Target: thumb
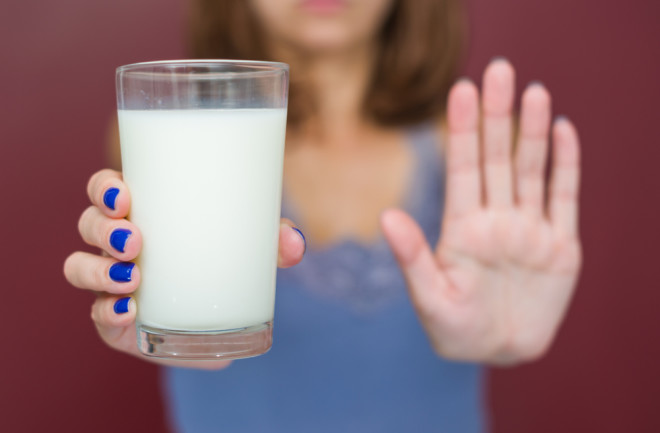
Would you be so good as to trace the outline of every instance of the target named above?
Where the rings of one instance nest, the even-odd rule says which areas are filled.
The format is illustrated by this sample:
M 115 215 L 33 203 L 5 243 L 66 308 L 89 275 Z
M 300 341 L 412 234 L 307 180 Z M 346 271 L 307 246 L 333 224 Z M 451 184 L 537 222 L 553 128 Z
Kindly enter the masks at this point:
M 442 279 L 437 263 L 429 245 L 424 236 L 420 226 L 408 215 L 399 209 L 388 209 L 381 214 L 381 224 L 384 234 L 405 277 L 412 301 L 416 308 L 427 308 L 440 305 L 442 293 L 440 289 Z

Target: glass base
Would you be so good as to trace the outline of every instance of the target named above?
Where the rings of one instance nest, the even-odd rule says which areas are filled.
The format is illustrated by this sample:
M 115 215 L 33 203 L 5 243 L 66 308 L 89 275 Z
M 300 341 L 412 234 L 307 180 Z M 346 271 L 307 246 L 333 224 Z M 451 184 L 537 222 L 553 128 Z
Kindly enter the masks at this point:
M 226 360 L 253 357 L 267 352 L 272 344 L 272 320 L 259 325 L 222 331 L 179 331 L 159 329 L 140 324 L 137 325 L 137 340 L 139 351 L 148 356 L 163 358 L 172 358 L 186 360 Z

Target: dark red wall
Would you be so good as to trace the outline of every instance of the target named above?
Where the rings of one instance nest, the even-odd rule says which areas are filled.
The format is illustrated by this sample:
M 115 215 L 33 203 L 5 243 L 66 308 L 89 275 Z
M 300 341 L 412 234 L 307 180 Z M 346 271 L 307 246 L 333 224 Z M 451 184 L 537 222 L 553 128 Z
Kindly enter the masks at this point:
M 581 227 L 585 250 L 584 270 L 573 305 L 551 353 L 539 363 L 511 370 L 497 370 L 492 374 L 490 395 L 496 432 L 660 432 L 660 282 L 658 277 L 660 236 L 660 182 L 658 164 L 660 158 L 660 4 L 654 1 L 572 0 L 471 0 L 472 49 L 468 67 L 470 74 L 476 74 L 493 54 L 503 54 L 518 66 L 521 87 L 531 79 L 541 79 L 553 92 L 556 112 L 568 115 L 578 125 L 583 144 L 583 169 Z
M 65 431 L 70 432 L 160 431 L 165 430 L 155 368 L 106 349 L 96 336 L 88 314 L 93 295 L 68 287 L 61 274 L 62 263 L 67 254 L 82 247 L 76 232 L 76 221 L 86 204 L 84 188 L 87 177 L 103 165 L 103 144 L 108 121 L 114 110 L 114 67 L 128 62 L 183 57 L 182 39 L 184 0 L 47 1 L 5 3 L 0 14 L 0 189 L 0 285 L 2 289 L 0 354 L 0 431 L 15 432 Z M 537 364 L 492 372 L 489 396 L 496 432 L 660 432 L 660 374 L 656 365 L 660 356 L 660 286 L 658 282 L 660 231 L 655 227 L 660 219 L 658 164 L 660 160 L 660 53 L 659 7 L 657 1 L 570 0 L 468 0 L 471 20 L 471 45 L 466 72 L 475 79 L 492 55 L 507 55 L 519 69 L 520 86 L 533 79 L 541 79 L 554 93 L 556 112 L 568 115 L 578 124 L 583 141 L 584 159 L 582 230 L 585 247 L 585 267 L 573 306 L 550 354 Z

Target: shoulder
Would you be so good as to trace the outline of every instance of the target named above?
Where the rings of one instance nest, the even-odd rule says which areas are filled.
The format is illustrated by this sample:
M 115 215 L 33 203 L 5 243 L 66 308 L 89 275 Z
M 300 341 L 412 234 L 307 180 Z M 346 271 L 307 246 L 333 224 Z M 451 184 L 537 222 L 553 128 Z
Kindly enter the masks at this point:
M 439 155 L 444 156 L 446 150 L 448 139 L 448 132 L 446 116 L 442 115 L 432 119 L 429 123 L 433 135 L 435 139 L 436 149 Z
M 417 154 L 417 158 L 425 161 L 424 164 L 430 163 L 436 166 L 439 161 L 440 165 L 445 158 L 448 135 L 446 122 L 444 117 L 437 117 L 413 124 L 405 128 L 408 138 L 413 150 Z

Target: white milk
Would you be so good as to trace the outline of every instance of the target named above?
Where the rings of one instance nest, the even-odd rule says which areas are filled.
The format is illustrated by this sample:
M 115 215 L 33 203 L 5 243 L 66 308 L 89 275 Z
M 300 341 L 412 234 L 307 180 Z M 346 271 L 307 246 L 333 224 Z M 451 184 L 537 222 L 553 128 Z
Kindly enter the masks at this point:
M 273 317 L 281 193 L 282 164 L 285 134 L 286 110 L 282 109 L 200 110 L 118 110 L 124 178 L 131 195 L 130 220 L 140 229 L 143 236 L 143 247 L 138 262 L 142 278 L 137 294 L 138 322 L 151 327 L 174 330 L 226 330 L 256 325 L 271 321 Z

